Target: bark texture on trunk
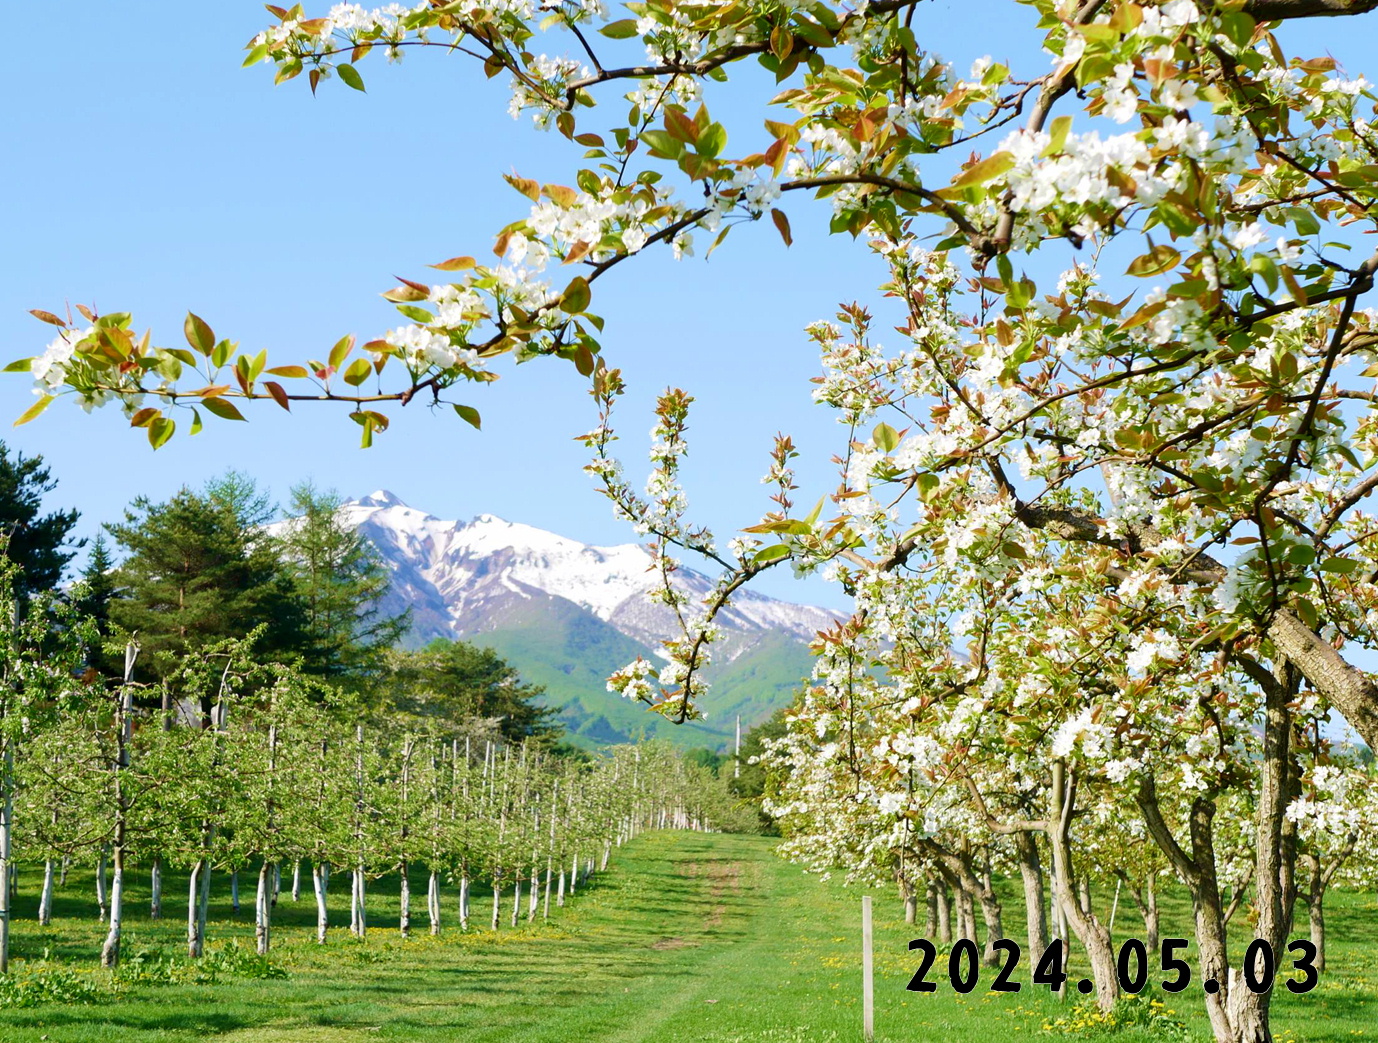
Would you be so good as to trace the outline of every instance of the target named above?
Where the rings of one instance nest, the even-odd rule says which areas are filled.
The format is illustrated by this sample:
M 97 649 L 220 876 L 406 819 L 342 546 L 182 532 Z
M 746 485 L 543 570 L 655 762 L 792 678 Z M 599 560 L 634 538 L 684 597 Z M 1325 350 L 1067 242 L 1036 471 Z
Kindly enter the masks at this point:
M 1029 951 L 1035 961 L 1049 945 L 1044 890 L 1044 877 L 1036 838 L 1031 830 L 1019 830 L 1013 834 L 1014 844 L 1023 887 L 1026 916 L 1026 938 Z
M 1053 892 L 1063 921 L 1077 937 L 1087 952 L 1096 991 L 1097 1006 L 1103 1012 L 1110 1012 L 1119 997 L 1119 988 L 1114 955 L 1108 930 L 1095 915 L 1094 911 L 1083 908 L 1077 892 L 1070 835 L 1070 826 L 1075 807 L 1076 788 L 1075 777 L 1069 778 L 1064 760 L 1057 760 L 1053 766 L 1050 800 L 1048 837 L 1053 863 Z

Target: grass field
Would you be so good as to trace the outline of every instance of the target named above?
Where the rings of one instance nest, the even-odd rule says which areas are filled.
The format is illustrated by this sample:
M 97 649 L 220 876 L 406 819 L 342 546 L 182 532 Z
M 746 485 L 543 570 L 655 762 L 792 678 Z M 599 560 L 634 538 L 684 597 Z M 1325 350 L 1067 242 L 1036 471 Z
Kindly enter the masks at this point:
M 461 935 L 451 924 L 438 940 L 422 933 L 403 943 L 396 930 L 395 880 L 381 880 L 370 895 L 370 934 L 362 944 L 340 927 L 323 950 L 311 941 L 314 902 L 279 902 L 272 962 L 286 978 L 244 977 L 231 960 L 211 984 L 116 982 L 94 966 L 103 932 L 95 921 L 89 874 L 70 876 L 49 929 L 36 926 L 33 869 L 24 872 L 13 935 L 17 979 L 63 967 L 77 970 L 80 987 L 99 990 L 93 1002 L 0 1008 L 0 1041 L 221 1041 L 227 1043 L 347 1043 L 376 1040 L 560 1043 L 805 1043 L 860 1040 L 859 893 L 834 882 L 820 883 L 774 857 L 769 839 L 666 832 L 644 836 L 616 853 L 612 867 L 546 926 Z M 1044 1027 L 1071 1011 L 1028 982 L 1028 957 L 1014 979 L 1026 982 L 1019 994 L 985 993 L 989 970 L 975 993 L 959 997 L 942 981 L 937 994 L 909 994 L 904 988 L 916 964 L 906 945 L 916 933 L 901 922 L 893 896 L 877 891 L 876 1020 L 878 1040 L 982 1043 L 1044 1035 Z M 1328 911 L 1333 933 L 1329 967 L 1316 991 L 1304 996 L 1280 995 L 1274 1020 L 1279 1040 L 1336 1041 L 1378 1037 L 1378 904 L 1372 896 L 1336 894 Z M 183 880 L 169 880 L 165 921 L 148 921 L 143 874 L 129 898 L 125 954 L 181 956 Z M 1115 1034 L 1127 1042 L 1171 1037 L 1171 1021 L 1187 1021 L 1191 1035 L 1205 1037 L 1198 983 L 1160 1008 L 1167 1021 Z M 244 912 L 232 918 L 224 877 L 218 878 L 209 936 L 213 953 L 233 939 L 252 945 L 251 896 L 246 885 Z M 333 920 L 347 924 L 345 879 L 339 876 Z M 1166 926 L 1184 926 L 1185 905 L 1168 899 Z M 1121 909 L 1117 936 L 1132 934 L 1136 922 Z M 1010 902 L 1006 929 L 1022 926 L 1022 912 Z M 416 881 L 414 911 L 424 915 L 424 881 Z M 445 913 L 451 916 L 456 897 L 449 888 Z

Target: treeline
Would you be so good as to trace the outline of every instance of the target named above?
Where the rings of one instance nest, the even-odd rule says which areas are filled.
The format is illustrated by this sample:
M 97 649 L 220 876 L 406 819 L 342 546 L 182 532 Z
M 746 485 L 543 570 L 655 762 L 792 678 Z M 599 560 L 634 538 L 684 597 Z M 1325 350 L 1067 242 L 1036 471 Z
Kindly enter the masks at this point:
M 287 870 L 295 897 L 305 874 L 318 906 L 317 939 L 327 939 L 326 893 L 342 873 L 350 882 L 352 932 L 366 932 L 368 883 L 388 873 L 401 876 L 401 934 L 412 931 L 410 881 L 417 870 L 426 875 L 428 929 L 441 930 L 442 889 L 455 888 L 459 927 L 469 928 L 471 896 L 480 883 L 492 893 L 491 927 L 498 929 L 505 894 L 511 924 L 542 915 L 606 863 L 615 848 L 643 828 L 751 829 L 755 818 L 712 772 L 659 744 L 618 747 L 598 757 L 564 748 L 535 687 L 489 650 L 443 640 L 416 652 L 395 648 L 408 620 L 376 610 L 388 576 L 372 545 L 341 523 L 336 498 L 305 485 L 293 490 L 291 522 L 267 528 L 276 510 L 251 480 L 235 473 L 160 503 L 141 498 L 93 544 L 83 579 L 63 589 L 76 512 L 41 513 L 41 500 L 54 486 L 41 460 L 12 459 L 0 450 L 0 878 L 0 972 L 7 971 L 15 859 L 42 866 L 39 922 L 51 918 L 54 892 L 68 864 L 96 865 L 98 914 L 109 926 L 101 962 L 119 963 L 126 879 L 136 870 L 152 879 L 152 916 L 163 915 L 162 879 L 169 867 L 188 871 L 187 940 L 191 957 L 203 954 L 211 874 L 254 874 L 258 951 L 269 950 L 272 908 Z
M 373 544 L 342 521 L 340 495 L 305 482 L 294 487 L 279 523 L 278 508 L 251 478 L 234 470 L 198 489 L 184 488 L 163 502 L 140 496 L 92 542 L 74 586 L 63 590 L 64 576 L 82 545 L 71 538 L 79 516 L 73 509 L 43 513 L 41 501 L 57 487 L 41 458 L 12 457 L 0 442 L 0 550 L 17 568 L 13 582 L 20 612 L 38 594 L 53 593 L 96 627 L 82 655 L 88 681 L 120 682 L 125 645 L 136 639 L 140 649 L 135 671 L 140 706 L 156 691 L 167 726 L 180 719 L 207 727 L 210 705 L 173 684 L 184 662 L 227 640 L 242 640 L 254 633 L 257 653 L 348 693 L 371 712 L 389 710 L 455 721 L 471 717 L 497 720 L 504 741 L 558 741 L 555 711 L 540 705 L 541 687 L 524 683 L 515 669 L 490 650 L 462 642 L 438 640 L 418 651 L 399 648 L 409 629 L 409 614 L 387 615 L 378 606 L 390 583 L 390 573 Z

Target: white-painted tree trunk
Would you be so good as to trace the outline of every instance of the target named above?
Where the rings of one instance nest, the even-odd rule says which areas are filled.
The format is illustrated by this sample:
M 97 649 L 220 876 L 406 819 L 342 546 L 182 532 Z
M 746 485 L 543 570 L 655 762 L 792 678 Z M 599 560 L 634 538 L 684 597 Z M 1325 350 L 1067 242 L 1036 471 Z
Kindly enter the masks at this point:
M 131 762 L 132 718 L 133 702 L 132 675 L 139 648 L 131 641 L 126 645 L 124 679 L 120 694 L 115 721 L 117 749 L 113 770 L 114 851 L 114 874 L 110 906 L 110 927 L 101 952 L 102 967 L 112 968 L 118 966 L 122 936 L 122 913 L 128 825 L 129 800 L 126 776 Z
M 499 930 L 500 920 L 500 904 L 501 898 L 498 880 L 495 878 L 492 885 L 493 899 L 491 923 L 491 929 L 495 932 Z
M 429 875 L 428 890 L 428 913 L 431 935 L 440 935 L 441 922 L 440 881 L 438 870 L 432 869 Z
M 327 936 L 328 924 L 327 892 L 328 880 L 326 867 L 322 863 L 312 862 L 312 879 L 317 908 L 317 944 L 325 944 Z
M 539 905 L 540 891 L 540 880 L 538 867 L 533 858 L 532 873 L 530 880 L 527 919 L 529 923 L 534 920 Z
M 566 886 L 566 877 L 562 862 L 559 872 L 558 879 L 557 906 L 563 908 L 565 904 Z
M 409 863 L 404 859 L 400 865 L 400 903 L 399 930 L 401 937 L 405 939 L 409 937 L 411 920 L 410 911 Z
M 291 899 L 294 903 L 300 900 L 300 892 L 301 860 L 299 859 L 294 861 L 293 870 L 291 892 Z
M 119 961 L 122 926 L 122 907 L 124 886 L 125 854 L 122 834 L 117 834 L 118 839 L 113 854 L 113 875 L 110 899 L 109 930 L 101 951 L 101 966 L 109 968 L 117 966 Z
M 545 920 L 549 919 L 551 899 L 553 867 L 548 862 L 545 875 L 543 918 Z
M 353 872 L 353 890 L 352 894 L 353 920 L 353 933 L 358 937 L 362 938 L 366 937 L 367 931 L 366 897 L 366 883 L 364 866 L 361 864 L 356 866 Z
M 459 901 L 461 929 L 466 932 L 469 925 L 470 903 L 470 882 L 466 872 L 461 876 Z
M 514 874 L 513 897 L 511 916 L 511 925 L 513 928 L 518 927 L 521 901 L 521 877 Z
M 108 856 L 108 849 L 102 846 L 98 860 L 95 883 L 100 923 L 106 923 L 108 912 L 107 866 Z M 6 902 L 9 897 L 6 893 Z
M 273 866 L 270 862 L 264 861 L 261 865 L 258 877 L 255 900 L 255 927 L 256 950 L 259 956 L 266 956 L 270 947 L 270 913 L 272 900 Z
M 54 860 L 50 858 L 45 860 L 44 874 L 38 913 L 39 925 L 47 926 L 51 923 L 54 877 Z
M 150 872 L 150 883 L 151 887 L 150 902 L 150 919 L 161 919 L 162 907 L 162 861 L 161 856 L 155 856 Z

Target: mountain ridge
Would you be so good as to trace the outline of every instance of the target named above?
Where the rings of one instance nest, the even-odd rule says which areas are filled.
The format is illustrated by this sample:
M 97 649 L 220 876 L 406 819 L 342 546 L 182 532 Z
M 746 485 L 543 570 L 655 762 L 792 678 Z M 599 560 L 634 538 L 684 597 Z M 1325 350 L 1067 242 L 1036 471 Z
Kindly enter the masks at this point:
M 528 679 L 545 686 L 547 702 L 561 709 L 561 719 L 575 739 L 590 744 L 634 738 L 639 730 L 686 745 L 724 746 L 739 713 L 744 727 L 757 723 L 790 699 L 811 668 L 807 643 L 817 631 L 832 625 L 838 614 L 815 606 L 794 604 L 749 591 L 738 592 L 732 607 L 718 615 L 723 638 L 714 645 L 715 663 L 704 675 L 711 684 L 703 703 L 708 720 L 678 726 L 606 690 L 605 677 L 639 655 L 659 662 L 659 641 L 677 632 L 672 612 L 646 595 L 661 582 L 648 550 L 636 544 L 594 546 L 485 512 L 466 522 L 441 519 L 410 506 L 386 489 L 341 504 L 342 519 L 376 546 L 394 581 L 378 607 L 391 615 L 411 607 L 413 627 L 407 643 L 416 647 L 436 638 L 464 639 L 496 648 Z M 674 575 L 676 585 L 697 599 L 713 589 L 711 578 L 683 565 Z

